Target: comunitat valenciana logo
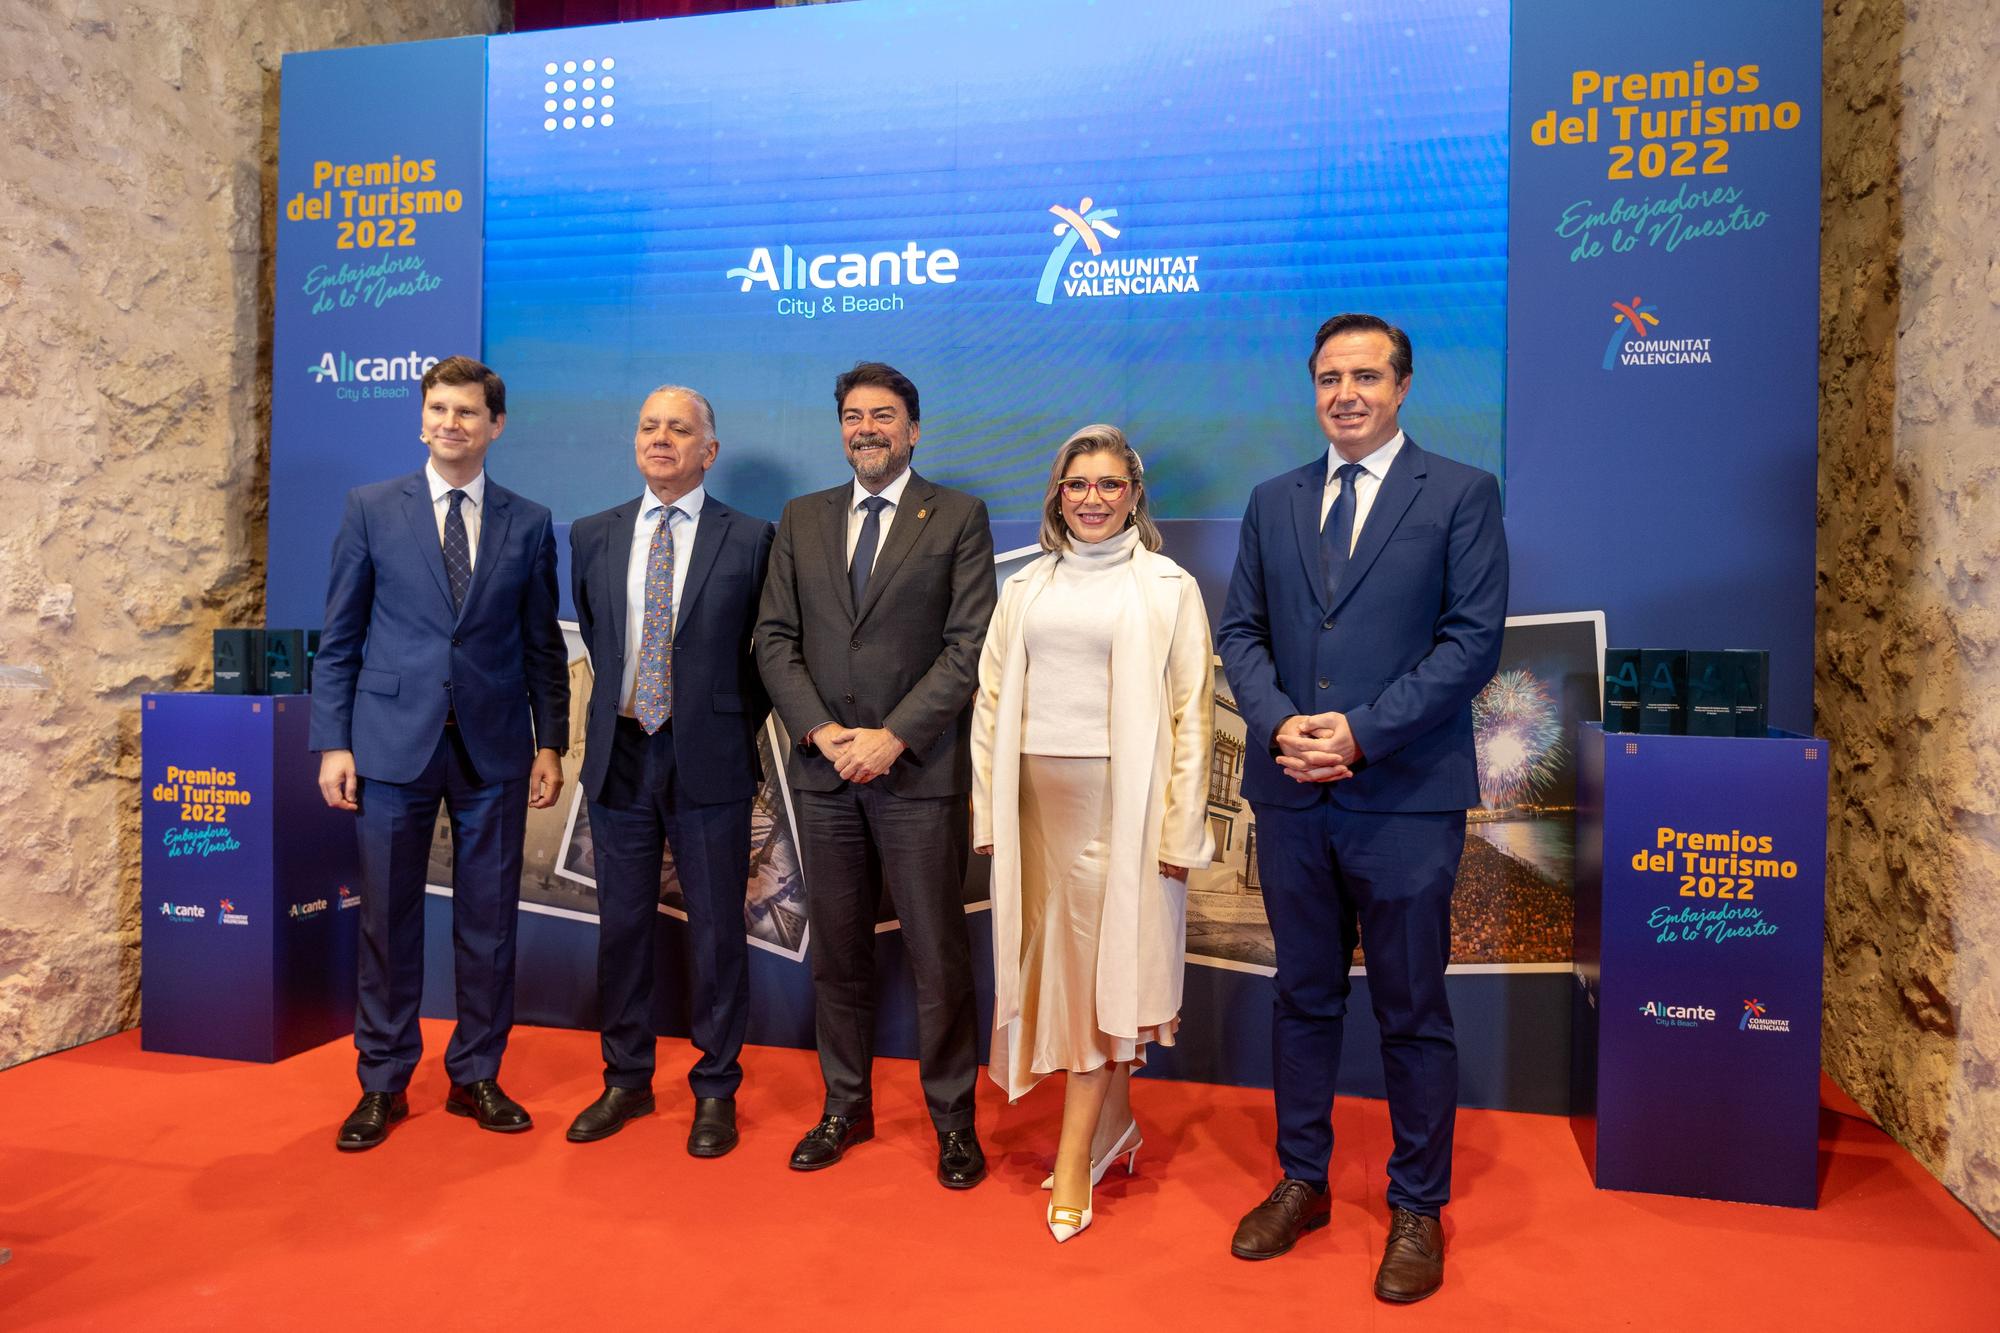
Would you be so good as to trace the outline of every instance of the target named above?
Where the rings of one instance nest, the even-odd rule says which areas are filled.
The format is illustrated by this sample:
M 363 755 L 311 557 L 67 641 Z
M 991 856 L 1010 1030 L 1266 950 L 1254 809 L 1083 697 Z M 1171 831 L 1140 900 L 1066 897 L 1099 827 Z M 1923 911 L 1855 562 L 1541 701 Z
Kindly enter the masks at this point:
M 1046 210 L 1057 219 L 1051 230 L 1057 239 L 1037 285 L 1036 303 L 1052 305 L 1059 286 L 1064 297 L 1097 298 L 1147 296 L 1199 292 L 1198 253 L 1106 254 L 1104 240 L 1119 241 L 1126 234 L 1109 220 L 1118 216 L 1118 209 L 1098 206 L 1093 198 L 1085 195 L 1074 209 L 1059 202 Z M 1080 246 L 1086 253 L 1079 257 L 1075 253 Z
M 219 900 L 220 911 L 222 924 L 240 926 L 249 924 L 249 917 L 247 913 L 238 911 L 232 899 L 225 897 Z
M 1791 1029 L 1790 1019 L 1770 1017 L 1764 1005 L 1757 998 L 1743 1000 L 1743 1012 L 1738 1024 L 1739 1030 L 1766 1033 L 1789 1033 Z
M 393 356 L 354 356 L 344 351 L 328 351 L 306 369 L 316 382 L 337 384 L 419 382 L 427 371 L 439 361 L 439 357 L 422 355 L 413 350 Z
M 198 905 L 183 905 L 162 901 L 158 914 L 170 919 L 180 921 L 198 921 L 206 919 L 207 915 L 206 909 Z
M 1712 363 L 1712 338 L 1657 337 L 1654 332 L 1661 322 L 1654 307 L 1635 296 L 1628 301 L 1613 300 L 1614 328 L 1604 354 L 1602 368 L 1607 371 L 1620 367 L 1650 367 Z
M 954 250 L 944 247 L 926 248 L 911 240 L 900 248 L 865 252 L 857 250 L 797 251 L 790 245 L 754 247 L 744 265 L 727 269 L 725 277 L 740 281 L 739 292 L 749 293 L 757 287 L 777 296 L 776 313 L 808 319 L 840 313 L 886 313 L 904 309 L 905 299 L 895 288 L 950 285 L 957 281 L 960 258 Z M 862 294 L 890 289 L 883 295 Z
M 1694 1027 L 1716 1021 L 1717 1014 L 1714 1009 L 1699 1005 L 1683 1005 L 1649 1001 L 1641 1006 L 1641 1014 L 1660 1026 L 1679 1027 Z
M 362 899 L 349 886 L 342 884 L 337 887 L 337 902 L 339 910 L 347 910 L 359 907 Z

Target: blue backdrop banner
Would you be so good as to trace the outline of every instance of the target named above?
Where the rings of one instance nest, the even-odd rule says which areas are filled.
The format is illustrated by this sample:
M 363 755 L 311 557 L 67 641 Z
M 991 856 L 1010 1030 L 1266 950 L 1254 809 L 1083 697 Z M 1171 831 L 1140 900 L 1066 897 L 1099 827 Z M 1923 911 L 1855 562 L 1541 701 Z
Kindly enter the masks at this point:
M 1500 471 L 1508 8 L 1485 0 L 1407 6 L 1189 0 L 1012 0 L 1005 4 L 855 4 L 517 35 L 491 43 L 486 348 L 521 393 L 512 449 L 535 451 L 542 499 L 564 520 L 632 495 L 631 422 L 645 390 L 664 381 L 694 383 L 714 402 L 723 444 L 713 486 L 739 508 L 769 516 L 838 473 L 831 381 L 862 357 L 893 362 L 917 382 L 927 409 L 917 465 L 930 478 L 980 494 L 997 518 L 1033 517 L 1055 444 L 1086 421 L 1118 421 L 1144 453 L 1163 517 L 1237 520 L 1249 481 L 1323 449 L 1301 395 L 1309 331 L 1335 307 L 1393 309 L 1423 350 L 1426 389 L 1411 404 L 1411 426 L 1429 448 Z
M 1769 648 L 1771 723 L 1800 732 L 1811 727 L 1817 404 L 1820 16 L 1816 5 L 1706 2 L 1676 7 L 1669 22 L 1656 9 L 1567 0 L 1535 0 L 1515 7 L 1508 325 L 1509 532 L 1518 611 L 1602 605 L 1614 647 Z
M 326 561 L 349 487 L 420 468 L 426 453 L 418 440 L 420 381 L 428 366 L 449 355 L 480 353 L 486 39 L 467 38 L 360 50 L 287 55 L 282 68 L 279 210 L 274 311 L 268 620 L 283 626 L 318 626 L 324 605 Z

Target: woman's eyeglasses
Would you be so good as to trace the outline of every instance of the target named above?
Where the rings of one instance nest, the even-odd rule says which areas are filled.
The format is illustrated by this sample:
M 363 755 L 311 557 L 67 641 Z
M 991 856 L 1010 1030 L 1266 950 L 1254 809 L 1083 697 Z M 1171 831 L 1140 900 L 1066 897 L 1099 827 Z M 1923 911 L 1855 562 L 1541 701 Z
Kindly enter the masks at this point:
M 1134 483 L 1129 479 L 1121 477 L 1103 477 L 1094 481 L 1080 478 L 1067 478 L 1060 481 L 1058 487 L 1064 497 L 1073 502 L 1079 502 L 1094 488 L 1102 499 L 1115 504 Z

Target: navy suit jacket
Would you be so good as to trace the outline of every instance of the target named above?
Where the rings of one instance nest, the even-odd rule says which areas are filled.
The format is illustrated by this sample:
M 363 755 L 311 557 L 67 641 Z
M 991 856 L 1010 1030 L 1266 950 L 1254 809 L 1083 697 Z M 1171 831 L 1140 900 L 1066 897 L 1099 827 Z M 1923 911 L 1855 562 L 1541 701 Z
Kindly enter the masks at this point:
M 472 581 L 461 612 L 454 614 L 427 477 L 422 472 L 350 490 L 332 556 L 328 596 L 312 691 L 311 747 L 315 750 L 349 749 L 361 778 L 404 784 L 418 778 L 434 754 L 448 714 L 452 712 L 479 779 L 487 783 L 527 776 L 537 748 L 568 749 L 567 651 L 557 619 L 556 556 L 550 510 L 488 480 Z
M 676 767 L 688 779 L 679 791 L 697 805 L 752 799 L 762 778 L 755 738 L 771 707 L 750 649 L 774 531 L 772 523 L 733 510 L 710 493 L 705 496 L 675 618 L 671 672 L 672 734 Z M 589 708 L 581 781 L 587 798 L 599 800 L 612 753 L 626 643 L 640 628 L 628 625 L 627 578 L 636 520 L 645 496 L 577 521 L 570 530 L 573 602 L 596 677 Z
M 1467 809 L 1479 801 L 1470 704 L 1497 669 L 1507 607 L 1509 568 L 1497 479 L 1490 473 L 1424 452 L 1408 436 L 1380 486 L 1339 585 L 1329 597 L 1322 578 L 1318 543 L 1326 457 L 1258 485 L 1242 522 L 1239 551 L 1216 644 L 1249 734 L 1242 789 L 1250 801 L 1300 809 L 1325 798 L 1355 810 L 1405 812 Z M 1295 783 L 1277 764 L 1269 742 L 1286 717 L 1331 711 L 1344 712 L 1365 760 L 1351 778 L 1329 784 Z

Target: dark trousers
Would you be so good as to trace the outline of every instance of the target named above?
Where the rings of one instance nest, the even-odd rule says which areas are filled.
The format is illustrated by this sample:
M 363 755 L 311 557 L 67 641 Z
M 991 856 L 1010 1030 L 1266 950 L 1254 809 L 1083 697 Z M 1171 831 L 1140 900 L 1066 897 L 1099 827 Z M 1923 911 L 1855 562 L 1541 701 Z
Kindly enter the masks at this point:
M 1448 1199 L 1458 1080 L 1454 1032 L 1444 983 L 1450 943 L 1450 900 L 1465 836 L 1465 812 L 1390 814 L 1349 811 L 1325 801 L 1302 811 L 1256 804 L 1259 871 L 1277 953 L 1274 1078 L 1280 1164 L 1286 1177 L 1325 1182 L 1333 1148 L 1331 1118 L 1350 984 L 1349 973 L 1357 938 L 1364 949 L 1370 998 L 1381 1031 L 1383 1067 L 1394 1142 L 1388 1165 L 1390 1204 L 1434 1217 Z
M 875 960 L 877 907 L 885 883 L 897 912 L 916 988 L 920 1075 L 930 1115 L 939 1132 L 973 1126 L 976 1074 L 976 1010 L 962 896 L 968 836 L 966 797 L 910 798 L 897 797 L 878 783 L 846 785 L 834 792 L 796 791 L 811 936 L 808 951 L 814 981 L 817 1043 L 826 1089 L 825 1113 L 852 1116 L 870 1107 L 875 1018 Z
M 515 946 L 527 802 L 527 778 L 481 782 L 455 726 L 445 727 L 426 769 L 410 784 L 365 779 L 361 785 L 357 830 L 365 889 L 361 911 L 356 1039 L 359 1078 L 365 1092 L 405 1089 L 422 1055 L 419 1016 L 424 966 L 424 904 L 427 867 L 440 800 L 449 814 L 453 848 L 452 921 L 457 1023 L 444 1056 L 447 1073 L 455 1085 L 496 1078 L 514 1017 Z
M 650 1086 L 656 1064 L 653 1007 L 657 923 L 664 851 L 671 850 L 688 917 L 692 982 L 689 1012 L 692 1042 L 701 1054 L 688 1076 L 696 1098 L 733 1098 L 742 1078 L 740 1055 L 747 1027 L 749 986 L 745 915 L 751 832 L 751 800 L 701 804 L 690 798 L 695 785 L 677 772 L 671 722 L 650 738 L 633 719 L 620 717 L 600 799 L 588 802 L 600 914 L 598 984 L 606 1086 L 632 1088 Z

